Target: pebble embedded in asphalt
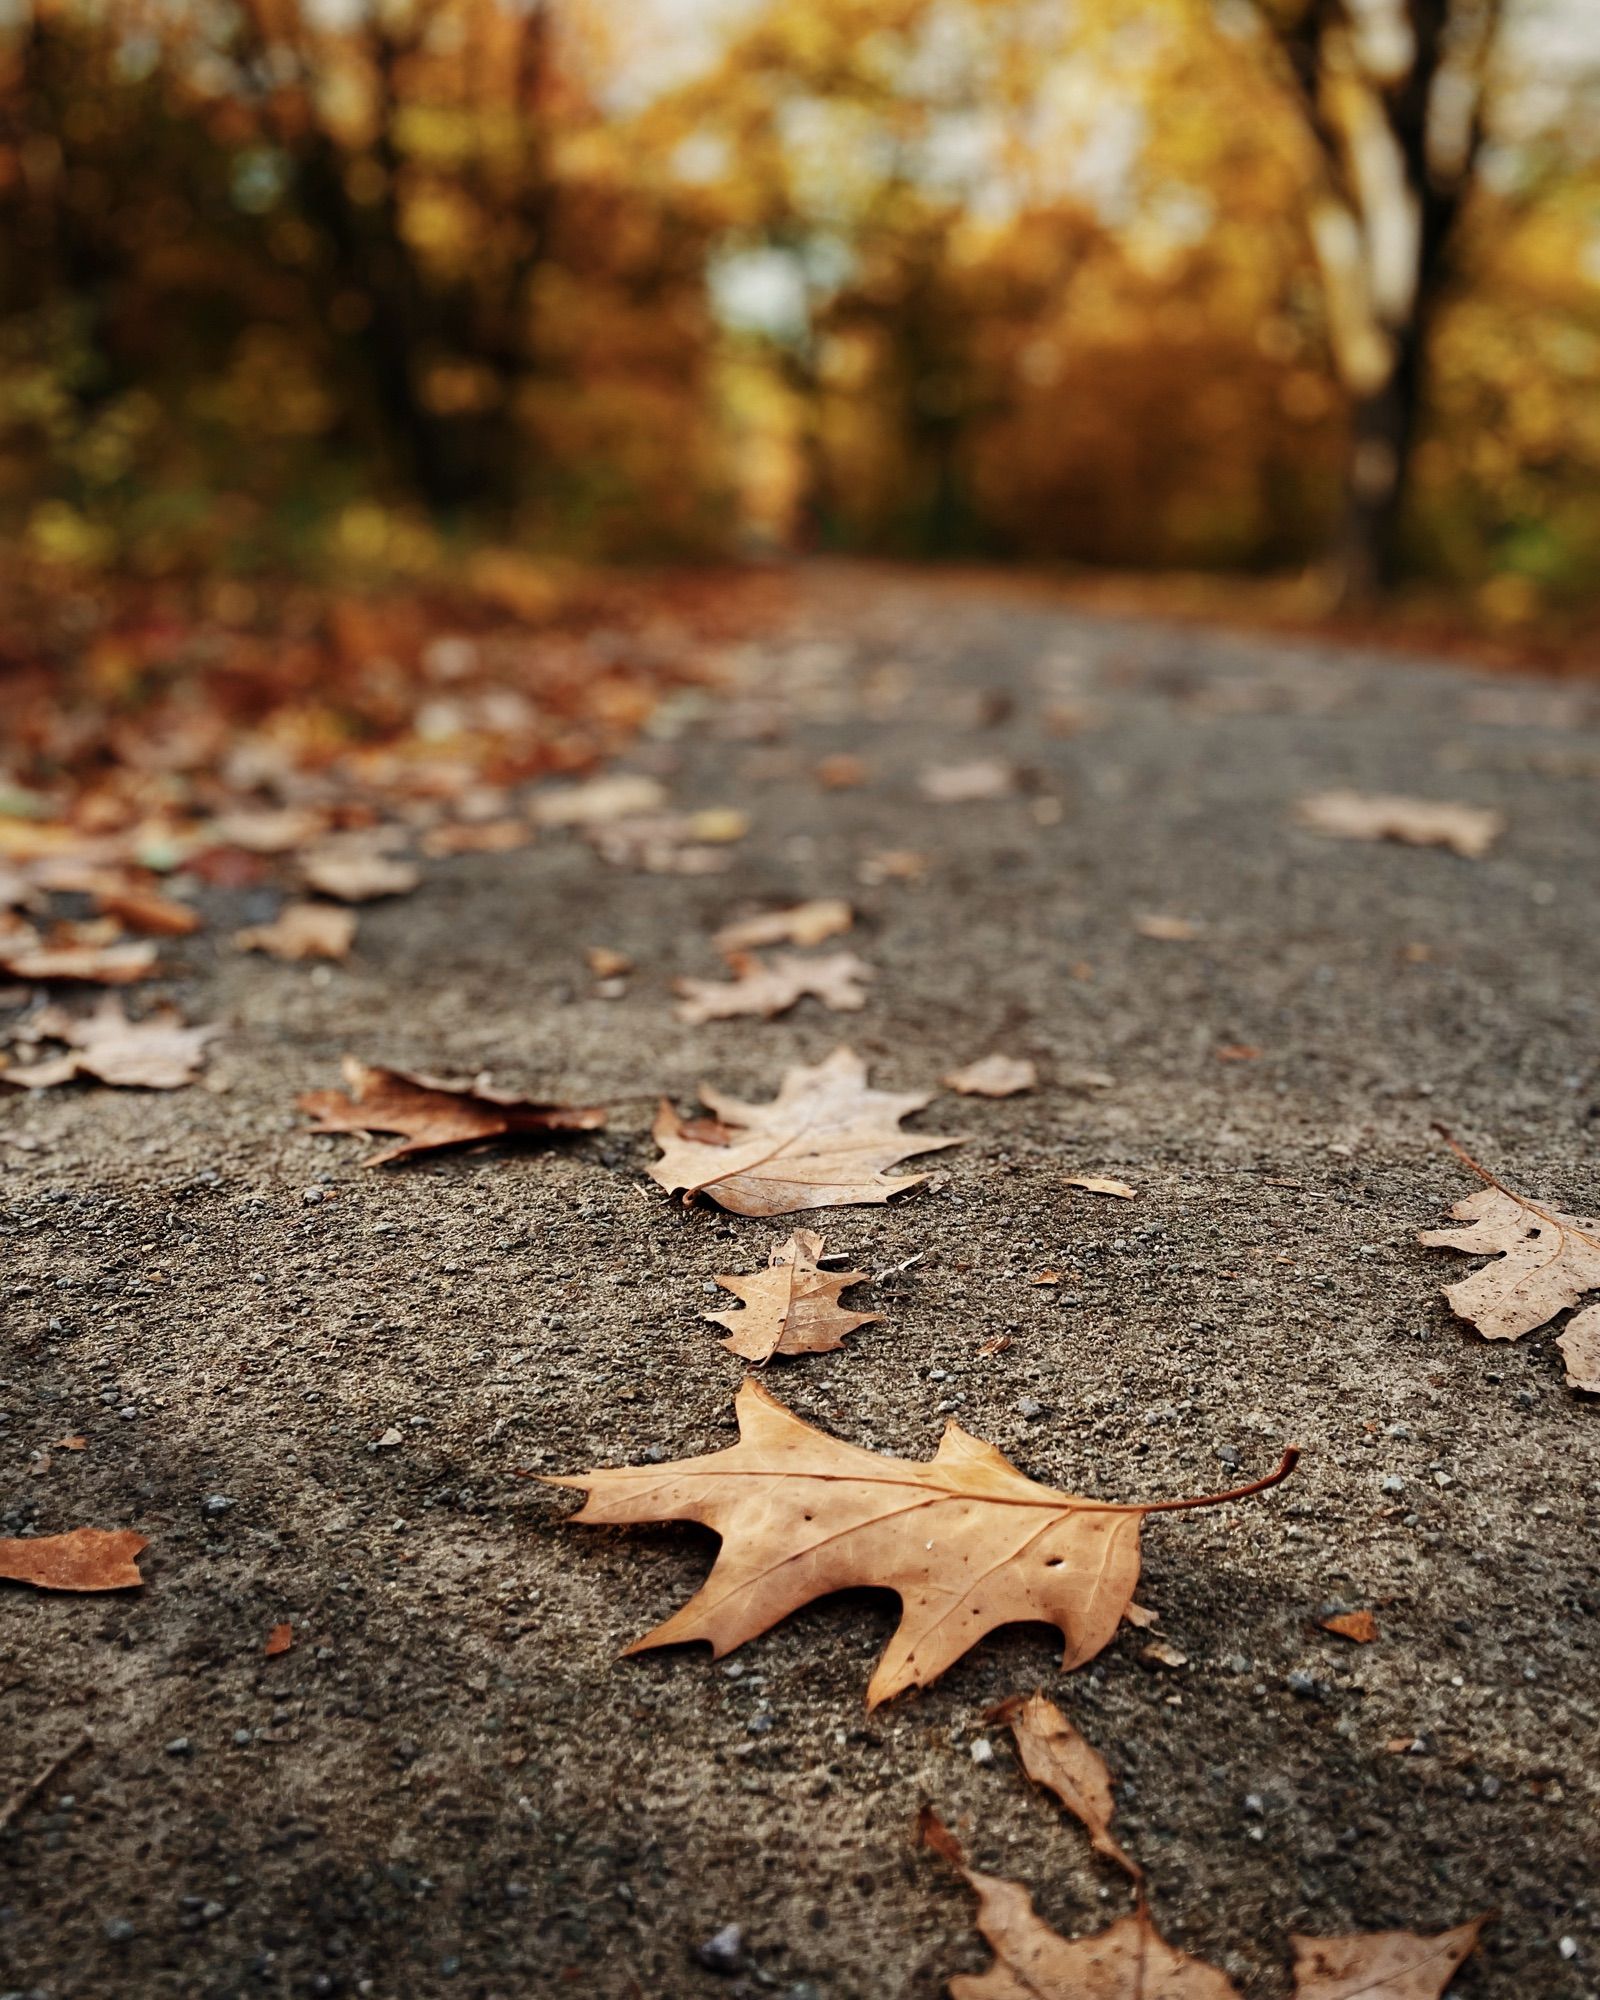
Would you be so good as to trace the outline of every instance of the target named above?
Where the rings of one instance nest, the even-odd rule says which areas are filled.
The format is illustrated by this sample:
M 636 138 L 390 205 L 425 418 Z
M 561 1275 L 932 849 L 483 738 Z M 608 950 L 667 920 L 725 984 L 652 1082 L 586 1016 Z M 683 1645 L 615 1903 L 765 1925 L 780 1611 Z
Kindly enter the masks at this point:
M 704 1969 L 723 1976 L 731 1976 L 744 1968 L 743 1934 L 740 1925 L 729 1923 L 694 1948 L 694 1957 Z

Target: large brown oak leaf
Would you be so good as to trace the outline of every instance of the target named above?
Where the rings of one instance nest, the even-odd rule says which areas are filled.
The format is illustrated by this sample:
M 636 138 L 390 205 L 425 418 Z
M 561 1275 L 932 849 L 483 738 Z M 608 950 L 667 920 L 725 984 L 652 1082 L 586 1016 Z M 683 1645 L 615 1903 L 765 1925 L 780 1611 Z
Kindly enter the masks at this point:
M 1008 1623 L 1037 1622 L 1055 1626 L 1064 1637 L 1064 1670 L 1092 1659 L 1114 1636 L 1138 1579 L 1140 1525 L 1145 1515 L 1241 1497 L 1288 1474 L 1293 1452 L 1269 1479 L 1230 1495 L 1122 1506 L 1059 1492 L 1026 1478 L 1001 1453 L 951 1422 L 932 1462 L 887 1457 L 817 1432 L 748 1378 L 736 1398 L 741 1439 L 732 1448 L 671 1464 L 600 1470 L 548 1482 L 581 1488 L 589 1496 L 574 1521 L 595 1525 L 690 1520 L 712 1528 L 723 1540 L 710 1577 L 689 1603 L 627 1650 L 705 1640 L 720 1658 L 813 1600 L 854 1586 L 891 1590 L 900 1597 L 902 1618 L 867 1688 L 869 1708 L 936 1679 L 987 1634 Z
M 867 1087 L 865 1063 L 845 1046 L 818 1065 L 796 1065 L 786 1072 L 777 1097 L 768 1104 L 748 1104 L 702 1084 L 699 1095 L 715 1114 L 714 1119 L 687 1121 L 664 1101 L 653 1128 L 663 1156 L 648 1171 L 657 1184 L 689 1201 L 701 1193 L 735 1214 L 766 1217 L 831 1206 L 881 1203 L 926 1181 L 925 1173 L 892 1178 L 884 1171 L 907 1157 L 963 1143 L 962 1138 L 902 1132 L 899 1121 L 928 1104 L 931 1093 L 884 1093 Z

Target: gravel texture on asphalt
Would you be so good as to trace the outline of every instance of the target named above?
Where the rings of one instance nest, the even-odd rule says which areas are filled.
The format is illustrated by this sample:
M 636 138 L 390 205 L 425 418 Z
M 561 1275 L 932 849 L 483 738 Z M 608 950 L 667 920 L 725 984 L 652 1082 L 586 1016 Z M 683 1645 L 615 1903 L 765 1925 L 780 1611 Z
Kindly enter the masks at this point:
M 0 1992 L 57 2000 L 332 1995 L 627 2000 L 926 2000 L 986 1960 L 963 1884 L 911 1837 L 924 1801 L 1064 1932 L 1092 1931 L 1128 1905 L 1124 1885 L 1019 1769 L 993 1703 L 1044 1686 L 1119 1773 L 1120 1837 L 1145 1866 L 1156 1922 L 1263 2000 L 1288 1993 L 1289 1932 L 1448 1925 L 1497 1909 L 1460 1999 L 1588 2000 L 1600 1990 L 1599 1408 L 1564 1385 L 1556 1329 L 1491 1346 L 1451 1315 L 1439 1288 L 1474 1264 L 1415 1242 L 1475 1185 L 1430 1130 L 1439 1119 L 1516 1187 L 1581 1215 L 1597 1210 L 1600 694 L 1315 646 L 1087 617 L 1018 591 L 827 567 L 799 580 L 794 621 L 730 657 L 725 693 L 673 702 L 631 759 L 688 804 L 749 812 L 725 873 L 669 878 L 608 866 L 577 836 L 431 865 L 417 894 L 367 909 L 347 966 L 271 965 L 225 942 L 271 903 L 216 891 L 174 991 L 191 1018 L 223 1022 L 205 1085 L 160 1096 L 80 1085 L 0 1102 L 3 1532 L 134 1526 L 150 1538 L 142 1592 L 78 1599 L 0 1587 L 0 1807 L 87 1731 L 92 1741 L 0 1825 Z M 570 1529 L 576 1496 L 532 1477 L 726 1445 L 740 1366 L 705 1319 L 715 1273 L 756 1270 L 791 1226 L 676 1205 L 645 1179 L 655 1098 L 692 1106 L 699 1078 L 752 1098 L 845 1040 L 901 1091 L 995 1050 L 1037 1062 L 1040 1087 L 1005 1101 L 942 1096 L 913 1125 L 971 1135 L 908 1200 L 802 1218 L 876 1282 L 846 1300 L 882 1315 L 834 1353 L 770 1365 L 773 1391 L 814 1424 L 875 1450 L 925 1458 L 951 1415 L 1041 1481 L 1128 1501 L 1231 1487 L 1303 1446 L 1293 1481 L 1241 1506 L 1150 1520 L 1139 1594 L 1186 1665 L 1152 1664 L 1134 1627 L 1068 1679 L 1048 1631 L 1015 1627 L 984 1641 L 934 1688 L 867 1715 L 862 1694 L 894 1610 L 871 1592 L 829 1598 L 718 1663 L 699 1648 L 617 1657 L 704 1578 L 713 1543 L 694 1528 Z M 343 1052 L 614 1107 L 608 1133 L 363 1172 L 360 1140 L 307 1135 L 296 1093 L 335 1084 Z M 850 944 L 876 969 L 865 1011 L 683 1026 L 669 982 L 718 971 L 710 933 L 733 913 L 833 893 L 857 904 Z M 1508 827 L 1487 858 L 1327 839 L 1294 824 L 1295 800 L 1333 785 L 1499 807 Z M 983 757 L 1015 767 L 1015 792 L 966 804 L 926 800 L 919 773 Z M 586 945 L 636 961 L 621 998 L 596 997 Z M 1315 1621 L 1370 1607 L 1381 1636 L 1357 1647 Z M 862 880 L 890 848 L 927 857 L 918 880 Z M 827 790 L 816 765 L 851 754 L 866 781 Z M 1128 1181 L 1131 1202 L 1067 1187 L 1077 1173 Z M 1140 934 L 1149 914 L 1190 919 L 1187 941 Z

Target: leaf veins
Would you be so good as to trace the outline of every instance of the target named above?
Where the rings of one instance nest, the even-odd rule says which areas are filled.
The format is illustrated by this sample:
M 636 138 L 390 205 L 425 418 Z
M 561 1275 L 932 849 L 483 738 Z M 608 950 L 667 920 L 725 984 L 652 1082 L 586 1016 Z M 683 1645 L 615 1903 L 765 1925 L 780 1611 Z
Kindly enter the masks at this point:
M 1216 1504 L 1274 1485 L 1293 1469 L 1292 1450 L 1270 1477 L 1230 1494 L 1124 1506 L 1059 1492 L 1026 1478 L 999 1451 L 950 1423 L 933 1461 L 888 1458 L 821 1433 L 797 1418 L 751 1377 L 737 1394 L 740 1441 L 732 1448 L 666 1465 L 602 1470 L 548 1481 L 583 1489 L 588 1497 L 574 1521 L 594 1525 L 690 1520 L 709 1527 L 723 1539 L 710 1578 L 689 1603 L 627 1650 L 705 1640 L 719 1657 L 766 1631 L 806 1603 L 848 1587 L 887 1588 L 901 1599 L 901 1619 L 867 1688 L 869 1708 L 937 1678 L 989 1633 L 1012 1622 L 1050 1623 L 1064 1636 L 1063 1670 L 1088 1662 L 1113 1638 L 1138 1579 L 1140 1526 L 1147 1513 Z

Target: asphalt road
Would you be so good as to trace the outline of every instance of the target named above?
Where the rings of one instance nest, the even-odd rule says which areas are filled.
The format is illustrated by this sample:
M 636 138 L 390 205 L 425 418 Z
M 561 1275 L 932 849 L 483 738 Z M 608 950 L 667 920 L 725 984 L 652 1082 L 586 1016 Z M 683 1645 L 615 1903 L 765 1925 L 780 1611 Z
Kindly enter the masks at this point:
M 608 865 L 577 837 L 431 865 L 417 894 L 370 910 L 348 967 L 276 966 L 201 940 L 175 993 L 193 1017 L 225 1023 L 206 1086 L 161 1096 L 77 1086 L 0 1103 L 5 1530 L 132 1525 L 150 1537 L 142 1592 L 112 1599 L 0 1594 L 0 1807 L 86 1732 L 93 1739 L 0 1825 L 0 1992 L 72 2000 L 313 1995 L 926 2000 L 986 1959 L 962 1884 L 910 1836 L 925 1801 L 1066 1933 L 1096 1929 L 1127 1901 L 1070 1821 L 1025 1782 L 988 1707 L 1043 1685 L 1120 1773 L 1121 1837 L 1146 1866 L 1155 1920 L 1262 2000 L 1287 1993 L 1288 1932 L 1449 1925 L 1497 1909 L 1461 2000 L 1583 2000 L 1600 1992 L 1598 1409 L 1564 1385 L 1554 1330 L 1492 1347 L 1451 1316 L 1439 1287 L 1471 1266 L 1414 1240 L 1474 1185 L 1430 1129 L 1439 1119 L 1515 1187 L 1581 1214 L 1596 1210 L 1600 690 L 1495 680 L 1442 665 L 1086 617 L 1013 589 L 826 568 L 801 581 L 794 624 L 730 658 L 723 692 L 672 706 L 634 758 L 682 802 L 751 816 L 723 874 L 666 877 Z M 863 1689 L 894 1621 L 881 1597 L 833 1597 L 716 1664 L 700 1649 L 617 1657 L 696 1588 L 712 1544 L 690 1528 L 567 1528 L 576 1497 L 529 1477 L 725 1445 L 740 1367 L 702 1317 L 716 1272 L 755 1270 L 788 1226 L 676 1206 L 644 1178 L 655 1097 L 692 1105 L 698 1078 L 755 1098 L 845 1040 L 906 1091 L 992 1050 L 1034 1059 L 1041 1087 L 1005 1102 L 942 1097 L 918 1123 L 971 1135 L 908 1200 L 821 1216 L 829 1247 L 886 1279 L 851 1298 L 883 1316 L 835 1353 L 771 1366 L 774 1393 L 834 1434 L 907 1457 L 930 1455 L 949 1414 L 1051 1484 L 1130 1501 L 1235 1485 L 1303 1446 L 1294 1481 L 1250 1504 L 1150 1521 L 1140 1596 L 1186 1665 L 1152 1666 L 1130 1626 L 1091 1667 L 1062 1678 L 1048 1632 L 1017 1627 L 983 1642 L 934 1688 L 866 1715 Z M 608 1134 L 362 1173 L 358 1140 L 307 1136 L 295 1093 L 334 1084 L 345 1052 L 613 1105 Z M 826 893 L 855 901 L 854 947 L 876 970 L 864 1011 L 688 1027 L 673 1018 L 670 979 L 717 972 L 710 932 L 740 910 Z M 1296 799 L 1332 785 L 1498 808 L 1507 828 L 1487 856 L 1329 840 L 1295 824 Z M 918 774 L 978 758 L 1011 766 L 1016 789 L 968 804 L 927 800 Z M 1381 1636 L 1361 1648 L 1317 1628 L 1328 1606 L 1372 1608 Z M 622 998 L 597 997 L 585 945 L 633 959 Z M 261 912 L 217 892 L 211 940 Z M 1125 1179 L 1128 1203 L 1067 1187 L 1074 1173 Z M 818 761 L 859 757 L 862 783 L 828 790 Z M 917 879 L 883 879 L 886 849 L 925 857 Z M 742 1934 L 713 1971 L 695 1953 L 731 1924 Z M 1188 920 L 1186 940 L 1142 935 L 1149 915 Z M 262 1657 L 282 1619 L 294 1650 Z

